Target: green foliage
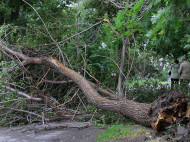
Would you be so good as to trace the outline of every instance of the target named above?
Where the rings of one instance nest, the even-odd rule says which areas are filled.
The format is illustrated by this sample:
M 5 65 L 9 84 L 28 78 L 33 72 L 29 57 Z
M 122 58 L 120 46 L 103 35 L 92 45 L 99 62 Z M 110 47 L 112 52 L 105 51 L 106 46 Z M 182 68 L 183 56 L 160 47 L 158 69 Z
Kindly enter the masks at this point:
M 187 55 L 188 52 L 185 52 L 185 48 L 181 47 L 180 45 L 180 41 L 183 37 L 183 35 L 190 32 L 189 28 L 185 26 L 188 22 L 184 19 L 188 19 L 189 11 L 184 13 L 183 17 L 181 15 L 185 9 L 189 9 L 187 5 L 189 4 L 189 2 L 185 0 L 181 1 L 152 1 L 149 11 L 147 11 L 147 13 L 151 12 L 152 14 L 151 18 L 147 17 L 145 18 L 149 18 L 152 23 L 152 25 L 148 27 L 148 31 L 146 35 L 151 41 L 149 45 L 150 49 L 151 48 L 159 54 L 161 54 L 164 56 L 174 56 L 174 58 L 176 58 L 180 56 Z
M 179 85 L 176 85 L 175 88 L 171 88 L 171 82 L 161 82 L 157 79 L 152 78 L 148 80 L 142 80 L 130 82 L 126 84 L 125 83 L 127 90 L 127 99 L 134 100 L 141 103 L 151 103 L 155 100 L 160 96 L 165 93 L 170 92 L 174 90 L 178 90 L 184 92 L 189 96 L 189 87 L 186 87 L 188 86 L 183 84 Z M 164 73 L 165 75 L 165 72 Z
M 126 119 L 122 117 L 123 116 L 117 114 L 113 112 L 109 112 L 101 109 L 97 109 L 96 107 L 92 105 L 88 105 L 87 107 L 90 114 L 94 114 L 95 111 L 98 116 L 100 115 L 100 117 L 93 117 L 93 119 L 92 119 L 95 125 L 95 126 L 100 127 L 102 128 L 108 126 L 106 125 L 111 125 L 117 123 L 115 122 L 122 123 L 126 122 Z
M 180 40 L 181 44 L 181 46 L 180 44 L 181 48 L 183 48 L 187 54 L 185 54 L 185 55 L 187 59 L 190 58 L 190 51 L 189 53 L 190 49 L 190 34 L 188 34 L 184 35 L 184 37 Z
M 161 74 L 160 80 L 162 81 L 166 81 L 168 77 L 168 71 L 162 71 Z
M 81 15 L 84 21 L 88 21 L 92 23 L 94 23 L 103 19 L 106 14 L 107 16 L 108 17 L 112 19 L 116 14 L 118 10 L 115 6 L 110 3 L 105 3 L 104 1 L 100 0 L 83 0 L 82 4 L 81 5 L 81 9 L 82 13 L 81 14 L 83 15 Z
M 134 86 L 135 84 L 139 85 L 152 84 L 156 84 L 160 81 L 159 80 L 154 78 L 151 78 L 147 80 L 136 80 L 135 78 L 135 80 L 131 82 L 127 82 L 127 84 L 125 83 L 126 86 Z
M 151 80 L 137 82 L 131 85 L 132 84 L 128 84 L 129 86 L 127 88 L 127 98 L 130 99 L 135 99 L 135 101 L 142 103 L 151 103 L 164 93 L 172 91 L 171 90 L 170 85 L 168 84 L 161 84 L 159 81 L 154 79 L 149 79 Z

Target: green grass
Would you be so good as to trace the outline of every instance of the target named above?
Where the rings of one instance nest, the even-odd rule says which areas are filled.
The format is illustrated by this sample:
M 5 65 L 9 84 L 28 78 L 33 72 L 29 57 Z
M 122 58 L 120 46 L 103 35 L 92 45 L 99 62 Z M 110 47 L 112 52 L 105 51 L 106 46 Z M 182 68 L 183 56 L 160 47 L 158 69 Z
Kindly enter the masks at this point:
M 117 139 L 124 138 L 130 135 L 136 135 L 134 134 L 139 133 L 143 131 L 143 127 L 142 129 L 134 130 L 131 129 L 131 126 L 135 124 L 132 122 L 131 122 L 127 124 L 117 124 L 110 126 L 107 128 L 105 133 L 102 133 L 98 135 L 96 141 L 99 142 L 113 140 Z
M 110 140 L 118 138 L 125 136 L 129 134 L 131 134 L 131 133 L 130 129 L 123 125 L 124 124 L 117 125 L 119 124 L 115 125 L 114 125 L 107 128 L 106 132 L 98 135 L 97 142 L 106 141 L 106 140 Z

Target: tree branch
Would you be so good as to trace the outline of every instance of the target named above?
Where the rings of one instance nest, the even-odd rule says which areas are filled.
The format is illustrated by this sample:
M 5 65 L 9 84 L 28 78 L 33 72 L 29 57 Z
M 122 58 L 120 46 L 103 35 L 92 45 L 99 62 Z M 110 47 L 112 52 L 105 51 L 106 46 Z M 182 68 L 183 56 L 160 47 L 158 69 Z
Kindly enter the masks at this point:
M 42 99 L 40 98 L 35 98 L 23 92 L 15 90 L 15 89 L 8 86 L 6 86 L 2 85 L 2 88 L 4 88 L 10 91 L 15 92 L 15 93 L 28 99 L 29 100 L 38 101 L 42 101 Z
M 119 101 L 107 99 L 101 96 L 94 90 L 86 79 L 79 74 L 60 63 L 57 59 L 50 57 L 29 57 L 18 52 L 12 51 L 14 50 L 8 49 L 1 41 L 0 46 L 0 48 L 10 54 L 17 55 L 20 59 L 25 61 L 28 65 L 32 64 L 45 65 L 52 68 L 60 73 L 66 77 L 67 77 L 74 81 L 79 87 L 87 99 L 94 105 L 98 108 L 118 113 L 122 114 L 124 116 L 144 125 L 150 126 L 150 122 L 149 113 L 151 104 L 138 103 L 131 100 Z
M 69 37 L 66 39 L 62 41 L 58 42 L 60 44 L 69 40 L 87 31 L 98 25 L 102 24 L 103 21 L 101 21 L 97 22 L 97 23 L 82 31 L 70 37 Z

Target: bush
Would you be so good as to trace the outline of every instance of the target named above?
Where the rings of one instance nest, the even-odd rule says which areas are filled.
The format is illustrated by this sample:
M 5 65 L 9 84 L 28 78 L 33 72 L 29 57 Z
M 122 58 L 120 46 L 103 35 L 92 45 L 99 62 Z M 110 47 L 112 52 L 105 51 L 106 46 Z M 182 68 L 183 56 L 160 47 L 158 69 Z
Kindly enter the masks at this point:
M 152 79 L 154 80 L 150 79 L 152 80 L 143 81 L 143 84 L 142 81 L 134 83 L 135 84 L 131 86 L 127 86 L 127 92 L 126 90 L 127 94 L 126 92 L 127 96 L 127 100 L 128 99 L 134 100 L 141 103 L 151 103 L 155 100 L 161 95 L 164 93 L 169 92 L 171 91 L 170 84 L 162 84 L 158 82 L 159 81 Z

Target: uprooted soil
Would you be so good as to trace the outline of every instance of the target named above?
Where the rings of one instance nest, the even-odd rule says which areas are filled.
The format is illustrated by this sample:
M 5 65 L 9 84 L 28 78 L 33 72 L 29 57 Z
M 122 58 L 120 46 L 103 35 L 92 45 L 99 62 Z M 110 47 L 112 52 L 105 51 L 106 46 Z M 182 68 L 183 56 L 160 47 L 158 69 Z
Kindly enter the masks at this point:
M 95 142 L 96 140 L 97 134 L 105 132 L 105 129 L 98 128 L 96 127 L 92 124 L 87 122 L 82 123 L 76 122 L 63 122 L 59 123 L 52 123 L 47 125 L 37 124 L 33 124 L 24 126 L 7 128 L 0 128 L 0 142 Z M 129 136 L 115 140 L 111 140 L 111 142 L 143 142 L 147 141 L 154 142 L 189 142 L 190 140 L 190 123 L 188 123 L 187 126 L 174 126 L 170 127 L 165 131 L 157 132 L 150 128 L 145 127 L 144 130 Z M 133 125 L 135 126 L 131 126 L 131 129 L 138 131 L 138 130 L 143 128 L 140 125 Z

